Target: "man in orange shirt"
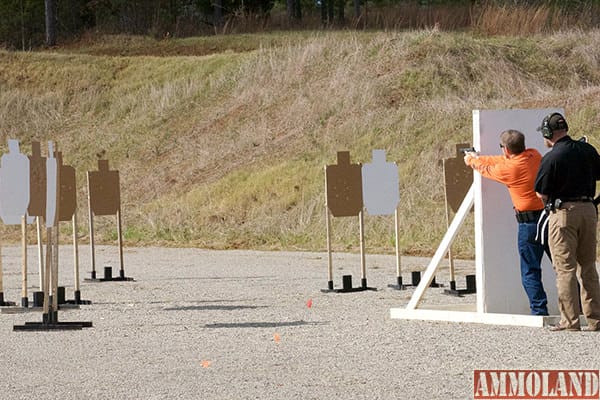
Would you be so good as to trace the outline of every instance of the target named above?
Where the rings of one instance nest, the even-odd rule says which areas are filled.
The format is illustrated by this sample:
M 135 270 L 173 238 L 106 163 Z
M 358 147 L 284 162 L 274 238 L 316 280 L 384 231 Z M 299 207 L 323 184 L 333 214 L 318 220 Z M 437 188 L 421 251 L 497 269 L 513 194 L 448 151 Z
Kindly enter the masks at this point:
M 520 259 L 521 281 L 528 298 L 532 315 L 548 315 L 547 304 L 547 298 L 541 278 L 541 260 L 545 251 L 549 254 L 548 248 L 532 240 L 536 236 L 537 222 L 544 207 L 543 203 L 534 190 L 535 180 L 542 156 L 536 149 L 525 149 L 525 138 L 521 132 L 514 130 L 503 131 L 500 137 L 500 146 L 504 155 L 488 156 L 481 156 L 473 152 L 466 153 L 464 158 L 465 164 L 471 167 L 485 177 L 504 184 L 508 189 L 516 214 L 518 225 L 518 248 Z

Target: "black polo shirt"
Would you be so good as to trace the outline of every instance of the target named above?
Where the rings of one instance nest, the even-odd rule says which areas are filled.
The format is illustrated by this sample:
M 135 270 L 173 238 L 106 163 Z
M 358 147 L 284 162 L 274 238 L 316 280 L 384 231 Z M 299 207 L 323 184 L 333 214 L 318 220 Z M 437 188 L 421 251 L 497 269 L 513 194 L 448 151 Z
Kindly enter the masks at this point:
M 537 175 L 535 183 L 535 191 L 541 194 L 546 195 L 551 199 L 582 197 L 580 196 L 595 197 L 596 181 L 600 179 L 600 156 L 594 147 L 587 143 L 572 140 L 568 135 L 555 143 L 550 151 L 543 156 Z

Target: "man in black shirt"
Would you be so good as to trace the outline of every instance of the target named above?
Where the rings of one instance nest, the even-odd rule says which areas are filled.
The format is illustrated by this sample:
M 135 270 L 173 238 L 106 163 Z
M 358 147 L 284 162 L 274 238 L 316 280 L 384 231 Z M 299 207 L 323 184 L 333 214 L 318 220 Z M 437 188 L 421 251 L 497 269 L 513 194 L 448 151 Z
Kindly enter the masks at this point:
M 535 183 L 535 191 L 550 211 L 549 220 L 549 245 L 557 278 L 558 299 L 561 319 L 559 324 L 550 329 L 555 331 L 564 330 L 580 330 L 579 314 L 580 310 L 577 278 L 579 274 L 581 291 L 581 303 L 588 326 L 588 330 L 600 331 L 600 283 L 595 263 L 596 259 L 596 230 L 598 218 L 596 208 L 592 202 L 595 192 L 596 181 L 600 179 L 600 156 L 594 147 L 587 143 L 573 140 L 567 134 L 568 126 L 562 114 L 554 113 L 545 117 L 540 128 L 546 145 L 552 148 L 542 159 Z

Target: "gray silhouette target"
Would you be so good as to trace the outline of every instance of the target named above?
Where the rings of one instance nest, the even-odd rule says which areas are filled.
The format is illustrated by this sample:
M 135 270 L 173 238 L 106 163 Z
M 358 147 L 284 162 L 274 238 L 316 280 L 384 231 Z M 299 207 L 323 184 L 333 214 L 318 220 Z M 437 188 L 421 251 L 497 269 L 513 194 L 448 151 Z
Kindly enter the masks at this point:
M 20 152 L 18 140 L 8 139 L 9 152 L 2 156 L 0 162 L 1 166 L 0 171 L 0 216 L 5 224 L 10 225 L 20 225 L 22 221 L 22 217 L 26 215 L 29 203 L 30 191 L 29 181 L 30 177 L 29 164 L 29 158 Z
M 54 156 L 54 151 L 53 142 L 49 141 L 48 144 L 48 156 L 46 160 L 46 180 L 47 184 L 46 191 L 46 227 L 50 228 L 55 226 L 57 222 L 57 209 L 58 181 L 58 169 L 57 160 Z
M 372 153 L 373 162 L 362 165 L 362 193 L 364 202 L 367 212 L 371 215 L 393 215 L 399 203 L 399 184 L 398 169 L 396 164 L 392 162 L 386 162 L 386 155 L 385 150 L 373 150 Z

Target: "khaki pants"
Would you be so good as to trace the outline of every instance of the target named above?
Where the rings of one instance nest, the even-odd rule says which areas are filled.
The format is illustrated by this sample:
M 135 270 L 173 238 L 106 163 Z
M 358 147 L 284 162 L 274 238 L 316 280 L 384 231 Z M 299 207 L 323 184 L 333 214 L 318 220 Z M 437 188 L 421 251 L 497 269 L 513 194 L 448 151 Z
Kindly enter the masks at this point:
M 552 257 L 553 266 L 557 276 L 557 283 L 559 307 L 561 315 L 561 325 L 570 328 L 578 328 L 580 311 L 577 281 L 578 276 L 581 290 L 581 303 L 588 325 L 592 329 L 600 329 L 600 284 L 597 270 L 595 265 L 596 257 L 596 230 L 598 217 L 594 205 L 590 202 L 565 202 L 560 208 L 549 214 L 549 245 Z

